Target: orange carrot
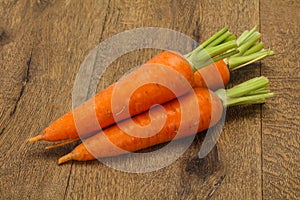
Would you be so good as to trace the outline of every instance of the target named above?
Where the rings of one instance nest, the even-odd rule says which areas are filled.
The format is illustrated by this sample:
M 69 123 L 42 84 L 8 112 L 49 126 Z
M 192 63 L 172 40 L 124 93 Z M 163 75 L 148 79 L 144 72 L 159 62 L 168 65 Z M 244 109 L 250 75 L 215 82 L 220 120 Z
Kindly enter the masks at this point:
M 189 120 L 185 120 L 186 124 L 181 122 L 181 110 L 178 100 L 174 100 L 169 103 L 165 104 L 164 107 L 166 114 L 166 120 L 162 129 L 155 135 L 149 138 L 135 137 L 127 134 L 120 129 L 119 126 L 115 125 L 104 130 L 102 134 L 98 134 L 89 138 L 82 144 L 75 148 L 73 152 L 60 160 L 59 163 L 65 162 L 70 159 L 75 160 L 93 160 L 95 155 L 98 158 L 103 157 L 114 156 L 122 154 L 126 151 L 132 152 L 164 142 L 172 140 L 175 136 L 179 127 L 182 126 L 183 130 L 181 135 L 177 137 L 182 137 L 197 133 L 191 131 L 194 127 L 191 126 L 192 122 Z M 215 124 L 219 119 L 222 113 L 222 103 L 218 97 L 213 93 L 206 89 L 202 89 L 196 88 L 195 93 L 197 96 L 199 107 L 201 111 L 200 123 L 194 125 L 198 126 L 197 131 L 202 131 L 208 128 L 210 123 Z M 144 124 L 149 124 L 150 118 L 148 113 L 143 113 L 133 118 L 134 122 L 141 126 Z M 192 94 L 182 97 L 182 103 L 185 109 L 193 111 L 193 95 Z M 152 120 L 156 121 L 161 118 L 161 114 L 157 108 L 156 110 L 152 112 Z M 124 121 L 120 125 L 128 128 L 129 129 L 134 129 L 135 124 Z M 212 122 L 210 122 L 212 114 L 212 105 L 216 111 L 216 115 Z M 145 129 L 149 131 L 143 133 L 146 135 L 152 135 L 151 129 Z M 111 143 L 115 145 L 120 148 L 113 148 Z M 88 150 L 92 149 L 92 154 Z M 194 122 L 198 122 L 196 118 Z M 94 146 L 96 149 L 93 151 Z
M 157 83 L 152 83 L 146 84 L 138 88 L 132 95 L 129 102 L 129 111 L 126 106 L 128 105 L 124 99 L 120 99 L 116 104 L 116 108 L 112 108 L 112 98 L 116 88 L 116 83 L 106 89 L 98 93 L 96 96 L 55 121 L 39 135 L 30 139 L 31 143 L 39 140 L 56 141 L 74 139 L 79 137 L 84 138 L 99 131 L 99 125 L 103 128 L 107 127 L 115 123 L 115 121 L 113 113 L 118 115 L 118 121 L 128 118 L 128 112 L 133 116 L 147 110 L 152 106 L 156 104 L 161 104 L 169 101 L 173 99 L 177 96 L 183 95 L 189 92 L 194 83 L 193 72 L 202 67 L 201 62 L 209 56 L 216 56 L 228 50 L 236 47 L 235 41 L 230 41 L 223 44 L 219 41 L 217 46 L 213 46 L 204 53 L 203 51 L 194 53 L 187 59 L 179 54 L 174 52 L 168 51 L 163 52 L 157 55 L 141 67 L 126 76 L 122 81 L 122 87 L 116 93 L 127 92 L 132 85 L 135 84 L 135 80 L 141 77 L 153 77 L 157 78 Z M 160 81 L 166 82 L 176 88 L 176 95 L 168 88 L 159 84 Z M 172 69 L 170 70 L 177 73 L 174 75 L 166 74 L 167 69 Z M 95 112 L 97 120 L 96 123 L 93 119 Z M 228 32 L 226 28 L 222 31 Z M 150 71 L 145 72 L 146 68 Z M 152 65 L 150 69 L 149 65 Z
M 206 67 L 207 63 L 208 55 L 214 57 L 213 60 L 223 59 L 235 52 L 231 52 L 223 54 L 223 52 L 233 48 L 237 45 L 232 41 L 221 43 L 232 36 L 225 28 L 220 31 L 197 48 L 183 57 L 179 54 L 168 51 L 160 53 L 149 61 L 145 65 L 134 71 L 123 79 L 122 90 L 126 92 L 138 77 L 158 77 L 158 81 L 163 80 L 169 84 L 175 86 L 177 92 L 175 96 L 172 91 L 158 83 L 152 83 L 146 84 L 137 89 L 132 95 L 129 102 L 129 110 L 127 110 L 127 102 L 120 98 L 116 108 L 112 108 L 112 97 L 116 89 L 116 83 L 96 95 L 96 96 L 77 108 L 61 117 L 44 130 L 42 134 L 30 139 L 31 143 L 38 140 L 56 141 L 72 139 L 80 138 L 85 138 L 101 130 L 99 125 L 103 128 L 110 126 L 114 123 L 148 110 L 152 105 L 166 103 L 178 96 L 184 95 L 191 90 L 190 86 L 207 87 L 213 90 L 220 88 L 228 83 L 230 78 L 229 68 L 234 69 L 245 65 L 272 54 L 272 52 L 259 49 L 254 45 L 261 35 L 253 29 L 247 34 L 242 35 L 244 40 L 238 39 L 240 45 L 238 49 L 245 53 L 249 53 L 245 56 L 239 52 L 239 57 L 232 56 L 227 60 L 220 60 Z M 166 75 L 164 70 L 160 70 L 161 66 L 174 70 L 180 75 Z M 146 72 L 144 71 L 151 64 L 160 66 L 150 66 L 156 69 Z M 113 113 L 119 116 L 115 119 Z M 96 120 L 92 119 L 96 113 Z M 203 50 L 204 47 L 208 49 Z
M 114 156 L 143 149 L 154 145 L 169 141 L 176 137 L 176 139 L 188 136 L 207 129 L 217 123 L 221 116 L 223 111 L 223 105 L 228 106 L 242 104 L 254 104 L 264 102 L 265 98 L 272 96 L 266 88 L 269 82 L 265 77 L 261 77 L 252 79 L 233 88 L 228 90 L 219 90 L 215 93 L 203 88 L 194 88 L 194 93 L 192 92 L 180 98 L 181 105 L 177 99 L 163 105 L 165 112 L 166 120 L 161 130 L 154 135 L 151 128 L 144 131 L 142 137 L 138 137 L 130 135 L 120 129 L 118 125 L 111 126 L 103 131 L 104 134 L 97 134 L 87 139 L 81 144 L 76 147 L 72 152 L 64 156 L 59 159 L 59 164 L 72 160 L 76 160 L 80 161 L 91 160 L 97 158 Z M 151 120 L 148 112 L 133 117 L 133 121 L 140 126 L 148 125 L 150 121 L 160 121 L 163 114 L 157 106 L 151 114 Z M 119 123 L 120 127 L 125 127 L 133 131 L 135 130 L 134 125 L 128 120 Z M 191 113 L 191 118 L 181 121 L 182 112 L 181 108 Z M 198 116 L 193 116 L 194 104 L 195 97 L 200 111 Z M 177 132 L 180 125 L 182 131 Z
M 96 96 L 77 108 L 73 111 L 69 112 L 57 120 L 44 130 L 42 134 L 37 137 L 31 139 L 31 141 L 40 140 L 56 141 L 77 138 L 78 136 L 76 125 L 74 121 L 74 113 L 80 117 L 80 122 L 81 126 L 84 126 L 85 132 L 84 133 L 89 134 L 100 130 L 91 121 L 91 116 L 93 116 L 93 112 L 95 112 L 99 123 L 101 127 L 106 127 L 114 123 L 115 123 L 113 113 L 112 115 L 111 101 L 116 84 L 114 84 L 97 94 Z M 166 51 L 157 55 L 146 63 L 149 64 L 160 64 L 165 67 L 169 67 L 181 74 L 185 79 L 181 77 L 170 77 L 169 81 L 176 86 L 181 96 L 190 90 L 189 86 L 193 84 L 193 72 L 191 66 L 185 58 L 174 52 Z M 161 104 L 175 98 L 175 95 L 167 88 L 155 83 L 151 83 L 141 86 L 131 97 L 129 106 L 130 114 L 134 115 L 147 110 L 153 105 L 157 104 Z M 137 76 L 141 76 L 140 70 L 144 73 L 143 67 L 148 67 L 148 65 L 144 65 L 127 76 L 125 81 L 127 82 L 122 85 L 124 91 L 128 90 L 127 85 L 137 79 Z M 165 79 L 165 76 L 161 70 L 152 70 L 148 72 L 147 76 L 157 76 Z M 121 109 L 126 105 L 123 99 L 120 99 L 119 105 Z M 92 109 L 95 105 L 95 111 Z M 154 74 L 148 74 L 150 73 L 156 73 Z M 125 110 L 123 112 L 125 116 Z M 187 81 L 189 85 L 186 84 Z
M 210 65 L 199 70 L 194 73 L 194 78 L 195 86 L 197 87 L 206 88 L 206 87 L 214 91 L 218 89 L 222 88 L 228 84 L 230 79 L 230 72 L 228 66 L 223 59 Z

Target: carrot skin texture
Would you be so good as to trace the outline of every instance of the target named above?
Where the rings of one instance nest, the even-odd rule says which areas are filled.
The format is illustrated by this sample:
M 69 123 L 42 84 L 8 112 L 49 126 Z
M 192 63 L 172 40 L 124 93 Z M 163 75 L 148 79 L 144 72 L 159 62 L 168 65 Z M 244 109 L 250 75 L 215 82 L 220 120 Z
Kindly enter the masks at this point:
M 32 138 L 32 142 L 37 140 L 58 141 L 77 138 L 79 137 L 78 132 L 78 128 L 75 124 L 80 123 L 80 137 L 82 138 L 87 137 L 99 131 L 99 125 L 103 128 L 107 127 L 115 123 L 115 121 L 112 113 L 111 100 L 116 84 L 114 84 L 101 91 L 92 98 L 80 106 L 62 116 L 47 127 L 42 133 L 40 137 Z M 132 95 L 129 102 L 129 111 L 130 115 L 135 115 L 147 110 L 152 106 L 156 104 L 162 104 L 175 98 L 176 98 L 175 94 L 167 88 L 158 84 L 150 83 L 139 87 Z M 164 51 L 149 60 L 146 64 L 157 64 L 165 66 L 174 70 L 180 74 L 185 78 L 184 82 L 188 81 L 189 85 L 183 84 L 183 80 L 175 77 L 169 77 L 169 80 L 173 84 L 177 85 L 180 94 L 183 95 L 190 91 L 191 86 L 194 84 L 193 73 L 191 66 L 183 56 L 171 51 Z M 130 82 L 136 78 L 134 77 L 141 75 L 139 72 L 142 66 L 126 76 L 124 80 Z M 96 112 L 97 121 L 90 120 L 95 114 Z M 119 105 L 120 107 L 125 106 L 123 102 L 120 100 Z M 76 113 L 76 122 L 74 122 L 74 113 Z M 168 77 L 160 77 L 166 80 Z M 129 116 L 124 115 L 123 119 Z M 160 76 L 158 71 L 156 76 Z M 126 91 L 126 83 L 124 89 Z
M 203 131 L 216 124 L 220 120 L 223 110 L 222 102 L 217 95 L 207 89 L 199 88 L 195 88 L 194 91 L 196 95 L 200 112 L 198 117 L 199 123 L 195 123 L 195 119 L 192 119 L 181 121 L 181 110 L 178 100 L 174 100 L 163 105 L 166 112 L 166 120 L 162 129 L 156 134 L 148 138 L 135 137 L 125 133 L 116 125 L 112 126 L 93 136 L 87 139 L 81 144 L 76 147 L 71 153 L 63 157 L 59 161 L 60 164 L 69 160 L 75 160 L 80 161 L 93 160 L 97 158 L 115 156 L 130 152 L 133 152 L 139 150 L 158 144 L 172 140 L 176 135 L 176 139 L 188 136 L 197 133 L 191 131 L 191 126 L 197 126 L 196 130 L 199 132 Z M 148 113 L 146 112 L 133 117 L 133 121 L 140 125 L 147 124 L 150 120 Z M 193 95 L 189 94 L 182 97 L 182 104 L 185 104 L 185 109 L 194 110 L 192 101 Z M 157 111 L 152 116 L 152 120 L 156 119 L 160 120 L 164 113 Z M 130 126 L 126 120 L 120 123 L 124 126 Z M 181 132 L 177 134 L 177 131 L 180 124 L 183 128 Z M 145 131 L 144 135 L 151 134 L 146 132 Z M 115 145 L 120 148 L 114 148 Z
M 214 91 L 218 89 L 223 88 L 229 83 L 230 77 L 230 72 L 228 67 L 226 63 L 222 60 L 216 62 L 198 70 L 194 73 L 194 82 L 195 87 L 209 88 L 209 89 Z

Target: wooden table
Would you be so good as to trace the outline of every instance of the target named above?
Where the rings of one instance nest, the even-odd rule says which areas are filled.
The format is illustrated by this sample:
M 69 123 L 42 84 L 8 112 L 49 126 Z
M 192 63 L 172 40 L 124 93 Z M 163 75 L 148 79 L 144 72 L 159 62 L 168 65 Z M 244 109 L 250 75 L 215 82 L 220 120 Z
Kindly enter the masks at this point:
M 0 4 L 0 61 L 1 65 L 0 120 L 0 158 L 1 162 L 0 183 L 0 199 L 211 199 L 300 199 L 300 153 L 299 149 L 300 137 L 300 69 L 299 65 L 300 45 L 300 2 L 296 0 L 275 1 L 271 0 L 233 1 L 229 0 L 181 1 L 164 1 L 160 0 L 144 1 L 115 0 L 89 1 L 76 1 L 36 0 L 12 1 L 2 0 Z M 102 41 L 120 32 L 140 27 L 160 27 L 172 29 L 183 33 L 197 41 L 202 41 L 216 31 L 225 25 L 229 25 L 231 31 L 238 34 L 258 24 L 266 47 L 271 47 L 277 54 L 263 61 L 232 73 L 231 85 L 244 81 L 252 77 L 262 75 L 267 76 L 271 83 L 270 89 L 275 92 L 276 96 L 263 105 L 231 108 L 227 110 L 226 123 L 218 143 L 208 156 L 202 159 L 196 158 L 203 135 L 198 135 L 190 148 L 175 162 L 169 166 L 154 172 L 137 174 L 121 172 L 110 168 L 97 161 L 87 162 L 72 162 L 59 166 L 56 159 L 73 149 L 73 145 L 47 151 L 43 149 L 49 143 L 43 142 L 31 144 L 27 142 L 28 138 L 38 134 L 54 120 L 71 109 L 73 84 L 81 63 L 89 52 Z M 115 81 L 130 68 L 144 62 L 158 51 L 152 50 L 140 50 L 123 56 L 113 63 L 99 83 L 100 90 Z

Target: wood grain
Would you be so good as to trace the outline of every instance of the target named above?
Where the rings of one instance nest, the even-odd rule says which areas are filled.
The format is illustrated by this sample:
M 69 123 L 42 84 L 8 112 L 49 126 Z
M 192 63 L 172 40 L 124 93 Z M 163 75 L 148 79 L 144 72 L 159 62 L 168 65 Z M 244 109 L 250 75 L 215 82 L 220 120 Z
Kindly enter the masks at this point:
M 296 10 L 299 10 L 300 6 L 298 1 L 270 1 L 261 2 L 261 10 L 265 10 L 261 14 L 261 30 L 267 45 L 272 46 L 277 54 L 274 58 L 263 61 L 262 74 L 268 76 L 271 82 L 271 89 L 275 92 L 276 97 L 272 99 L 264 106 L 262 122 L 263 172 L 263 197 L 266 199 L 300 199 L 300 130 L 299 126 L 300 116 L 299 112 L 300 108 L 300 69 L 299 60 L 296 55 L 300 53 L 299 43 L 300 43 L 299 35 L 300 27 L 299 29 L 300 13 Z
M 10 47 L 11 54 L 15 55 L 17 59 L 12 58 L 0 64 L 6 66 L 7 72 L 12 74 L 7 80 L 7 91 L 11 91 L 9 83 L 15 79 L 19 80 L 13 87 L 18 87 L 19 99 L 17 97 L 15 113 L 10 117 L 1 136 L 0 144 L 1 148 L 1 198 L 6 199 L 64 199 L 70 171 L 70 166 L 58 167 L 56 159 L 65 152 L 70 151 L 70 147 L 47 152 L 43 150 L 44 143 L 30 145 L 27 140 L 29 137 L 37 134 L 52 121 L 67 111 L 71 109 L 71 91 L 76 72 L 85 54 L 99 42 L 99 35 L 90 35 L 94 28 L 100 32 L 104 18 L 101 13 L 107 6 L 104 1 L 99 7 L 98 11 L 93 9 L 96 5 L 92 4 L 86 5 L 82 2 L 65 4 L 61 2 L 45 1 L 41 4 L 35 1 L 26 1 L 25 5 L 19 0 L 12 9 L 20 8 L 27 9 L 23 12 L 14 10 L 16 16 L 11 16 L 19 19 L 22 25 L 13 30 L 16 36 L 21 38 L 14 43 L 16 47 Z M 2 92 L 6 98 L 12 98 L 16 95 Z M 22 74 L 15 73 L 15 62 L 20 59 L 17 63 L 18 69 Z M 21 94 L 22 80 L 25 86 Z M 24 12 L 29 16 L 24 18 Z M 19 59 L 18 54 L 24 55 Z M 22 48 L 29 48 L 28 52 Z M 6 44 L 3 49 L 11 44 Z M 11 24 L 7 21 L 7 26 Z M 5 75 L 6 71 L 1 73 Z M 81 8 L 82 12 L 78 13 Z
M 299 1 L 250 0 L 244 1 L 216 0 L 197 1 L 119 0 L 84 1 L 33 0 L 15 1 L 1 0 L 0 5 L 0 91 L 0 189 L 1 199 L 232 199 L 296 199 L 300 197 L 299 144 L 299 92 L 300 72 L 298 55 L 299 51 Z M 263 43 L 275 50 L 276 56 L 232 73 L 232 79 L 230 86 L 260 74 L 270 77 L 271 89 L 276 93 L 275 97 L 262 106 L 235 107 L 227 110 L 226 124 L 217 145 L 205 158 L 199 159 L 197 155 L 206 133 L 198 134 L 189 149 L 175 162 L 168 166 L 153 172 L 137 174 L 117 171 L 97 161 L 83 162 L 70 162 L 61 166 L 56 165 L 57 158 L 71 150 L 75 144 L 48 151 L 43 149 L 48 143 L 44 142 L 29 144 L 26 139 L 37 134 L 51 122 L 72 108 L 71 97 L 74 81 L 80 65 L 91 50 L 100 42 L 123 31 L 141 27 L 158 27 L 169 28 L 183 33 L 198 41 L 202 41 L 224 25 L 229 25 L 231 31 L 240 34 L 244 29 L 249 29 L 258 23 L 263 34 Z M 161 50 L 141 49 L 124 55 L 112 63 L 99 81 L 98 91 L 116 81 L 129 70 L 143 63 Z M 115 162 L 122 162 L 127 158 L 119 157 Z M 182 145 L 185 141 L 177 141 L 177 146 Z M 146 151 L 163 147 L 158 145 Z
M 212 197 L 214 199 L 260 199 L 262 194 L 261 189 L 261 153 L 260 106 L 241 107 L 227 108 L 227 114 L 226 123 L 219 139 L 218 146 L 220 160 L 224 163 L 225 171 L 225 178 Z M 205 1 L 200 4 L 203 11 L 202 23 L 209 27 L 214 27 L 219 24 L 228 24 L 233 32 L 239 34 L 245 29 L 249 29 L 253 26 L 259 23 L 259 1 L 241 1 L 237 3 L 234 1 Z M 243 69 L 235 71 L 232 74 L 231 84 L 236 84 L 260 75 L 260 65 L 252 65 Z

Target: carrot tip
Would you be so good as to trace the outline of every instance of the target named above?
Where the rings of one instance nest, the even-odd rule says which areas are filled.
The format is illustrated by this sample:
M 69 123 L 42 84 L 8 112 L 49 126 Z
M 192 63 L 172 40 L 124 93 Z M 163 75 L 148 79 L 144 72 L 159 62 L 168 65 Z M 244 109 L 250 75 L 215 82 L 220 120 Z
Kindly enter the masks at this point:
M 70 153 L 66 155 L 60 158 L 59 157 L 58 163 L 59 165 L 69 161 L 73 160 L 73 158 L 72 153 Z
M 29 139 L 29 142 L 35 142 L 43 139 L 42 136 L 43 135 L 38 135 Z

